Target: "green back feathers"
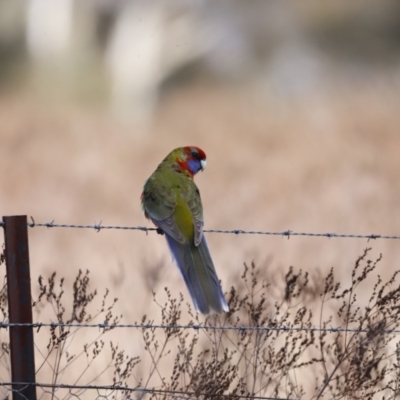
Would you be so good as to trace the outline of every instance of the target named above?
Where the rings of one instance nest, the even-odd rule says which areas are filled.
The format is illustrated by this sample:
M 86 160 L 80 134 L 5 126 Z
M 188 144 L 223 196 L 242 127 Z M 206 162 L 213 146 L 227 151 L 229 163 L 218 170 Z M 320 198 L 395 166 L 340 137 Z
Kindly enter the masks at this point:
M 150 178 L 146 181 L 142 197 L 142 206 L 145 212 L 154 223 L 181 243 L 185 241 L 195 241 L 196 245 L 200 242 L 202 234 L 203 218 L 203 211 L 199 191 L 196 185 L 190 175 L 181 169 L 175 160 L 176 154 L 179 153 L 178 149 L 169 154 L 157 168 Z

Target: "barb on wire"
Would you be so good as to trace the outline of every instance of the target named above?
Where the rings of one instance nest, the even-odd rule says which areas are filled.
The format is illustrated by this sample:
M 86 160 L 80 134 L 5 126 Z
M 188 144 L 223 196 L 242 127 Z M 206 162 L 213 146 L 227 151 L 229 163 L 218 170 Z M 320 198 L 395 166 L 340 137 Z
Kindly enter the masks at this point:
M 97 231 L 95 232 L 99 232 L 102 230 L 138 230 L 146 232 L 151 231 L 156 231 L 158 228 L 152 228 L 141 226 L 120 226 L 116 225 L 106 226 L 101 225 L 102 221 L 98 223 L 94 223 L 93 225 L 73 224 L 57 224 L 53 221 L 46 223 L 36 223 L 32 217 L 30 217 L 32 222 L 27 225 L 32 228 L 35 227 L 60 228 L 66 228 L 87 229 L 91 229 Z M 0 222 L 0 226 L 4 226 L 2 222 Z
M 239 399 L 244 398 L 258 400 L 296 400 L 290 398 L 264 397 L 266 396 L 231 394 L 211 393 L 207 392 L 205 393 L 185 392 L 174 390 L 152 389 L 136 387 L 130 387 L 115 385 L 88 385 L 56 384 L 41 383 L 19 382 L 0 382 L 0 386 L 8 386 L 17 385 L 26 386 L 31 385 L 42 388 L 63 389 L 90 389 L 112 391 L 140 392 L 142 393 L 180 396 L 184 397 L 191 396 L 198 398 L 202 396 L 207 397 L 218 397 L 235 398 Z
M 201 330 L 206 331 L 210 330 L 219 331 L 230 331 L 234 330 L 243 331 L 269 331 L 292 332 L 315 332 L 338 333 L 350 332 L 357 333 L 374 333 L 378 332 L 386 334 L 400 334 L 400 329 L 361 329 L 353 328 L 331 327 L 306 327 L 302 326 L 298 327 L 284 326 L 257 326 L 253 327 L 249 326 L 226 326 L 204 325 L 177 325 L 155 324 L 151 322 L 144 324 L 116 324 L 100 323 L 96 324 L 92 323 L 71 323 L 53 322 L 47 323 L 43 322 L 25 323 L 18 323 L 0 322 L 0 329 L 2 328 L 6 329 L 10 327 L 30 327 L 37 328 L 38 332 L 43 327 L 48 327 L 91 328 L 104 329 L 125 328 L 148 329 L 194 329 L 197 333 Z
M 289 239 L 293 236 L 320 237 L 333 238 L 346 238 L 374 240 L 381 239 L 400 240 L 400 235 L 367 234 L 351 234 L 327 232 L 328 233 L 308 232 L 296 232 L 289 229 L 284 231 L 270 231 L 234 229 L 233 230 L 211 229 L 205 229 L 204 232 L 212 233 L 231 234 L 238 235 L 242 234 L 251 235 L 263 235 L 287 237 Z M 91 225 L 73 224 L 58 224 L 53 220 L 47 223 L 37 223 L 32 216 L 28 226 L 32 228 L 36 227 L 59 228 L 91 229 L 99 232 L 102 230 L 137 230 L 145 232 L 147 235 L 149 231 L 154 231 L 158 232 L 158 228 L 147 227 L 143 226 L 137 226 L 101 225 L 102 222 Z M 3 222 L 0 222 L 0 226 L 3 226 Z

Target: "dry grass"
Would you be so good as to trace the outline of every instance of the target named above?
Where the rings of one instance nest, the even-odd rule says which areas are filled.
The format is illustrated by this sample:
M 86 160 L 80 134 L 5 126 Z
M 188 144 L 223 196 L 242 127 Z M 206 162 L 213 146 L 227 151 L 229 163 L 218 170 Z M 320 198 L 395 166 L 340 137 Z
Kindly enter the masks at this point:
M 398 369 L 399 350 L 397 336 L 393 331 L 399 328 L 399 314 L 400 286 L 398 280 L 399 270 L 387 281 L 377 278 L 369 295 L 368 304 L 364 305 L 358 299 L 375 270 L 380 267 L 381 257 L 373 261 L 369 256 L 370 249 L 365 249 L 362 255 L 357 258 L 351 271 L 351 281 L 345 285 L 338 281 L 333 268 L 323 278 L 316 270 L 310 274 L 291 267 L 272 284 L 273 278 L 265 268 L 245 265 L 242 275 L 228 293 L 229 312 L 222 316 L 199 317 L 182 295 L 175 296 L 166 288 L 167 301 L 160 305 L 156 294 L 154 301 L 159 308 L 155 325 L 145 314 L 141 319 L 142 327 L 129 329 L 132 341 L 141 344 L 134 353 L 108 340 L 111 333 L 117 333 L 121 328 L 114 327 L 121 319 L 114 314 L 115 299 L 110 301 L 108 290 L 101 298 L 101 308 L 96 310 L 94 301 L 98 293 L 90 288 L 90 274 L 79 271 L 73 284 L 72 297 L 67 294 L 64 279 L 53 274 L 47 278 L 39 278 L 39 295 L 32 307 L 41 314 L 46 308 L 51 309 L 57 323 L 87 323 L 104 322 L 109 326 L 97 332 L 92 328 L 60 326 L 42 327 L 40 337 L 48 341 L 46 347 L 37 342 L 36 351 L 43 359 L 37 366 L 37 382 L 52 384 L 55 389 L 38 387 L 39 395 L 49 399 L 98 398 L 128 399 L 133 398 L 172 399 L 177 398 L 230 399 L 257 397 L 287 399 L 354 399 L 397 398 L 400 391 Z M 6 363 L 9 350 L 8 342 L 3 339 L 1 349 L 2 375 L 7 373 Z M 6 296 L 0 295 L 0 308 L 3 320 L 7 319 Z M 116 385 L 119 389 L 87 389 L 85 385 Z M 82 344 L 80 334 L 84 330 L 91 331 L 91 339 Z M 59 388 L 59 384 L 78 385 L 77 387 Z M 100 371 L 95 377 L 91 373 L 96 367 Z M 227 330 L 223 327 L 237 328 Z

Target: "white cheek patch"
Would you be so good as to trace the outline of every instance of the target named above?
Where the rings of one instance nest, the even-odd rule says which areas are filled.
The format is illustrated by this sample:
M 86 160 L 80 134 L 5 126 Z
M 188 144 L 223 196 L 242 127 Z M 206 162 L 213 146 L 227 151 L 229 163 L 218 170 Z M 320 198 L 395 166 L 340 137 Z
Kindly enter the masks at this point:
M 204 170 L 206 167 L 207 163 L 205 159 L 204 160 L 200 160 L 200 162 L 202 170 Z

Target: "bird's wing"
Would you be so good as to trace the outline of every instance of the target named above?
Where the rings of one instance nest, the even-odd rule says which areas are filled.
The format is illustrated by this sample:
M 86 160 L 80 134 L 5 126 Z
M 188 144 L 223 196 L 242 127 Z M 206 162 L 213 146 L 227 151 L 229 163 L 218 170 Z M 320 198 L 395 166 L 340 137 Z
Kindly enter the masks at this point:
M 199 190 L 193 180 L 189 179 L 187 187 L 181 189 L 181 195 L 182 199 L 187 205 L 193 218 L 194 232 L 194 241 L 195 247 L 199 245 L 202 239 L 203 235 L 203 228 L 204 224 L 203 215 L 203 209 Z
M 145 212 L 149 218 L 154 224 L 180 243 L 184 243 L 186 240 L 176 223 L 174 214 L 177 203 L 177 199 L 176 192 L 171 187 L 167 187 L 162 181 L 156 177 L 151 177 L 145 184 L 144 190 L 142 196 L 142 205 Z

